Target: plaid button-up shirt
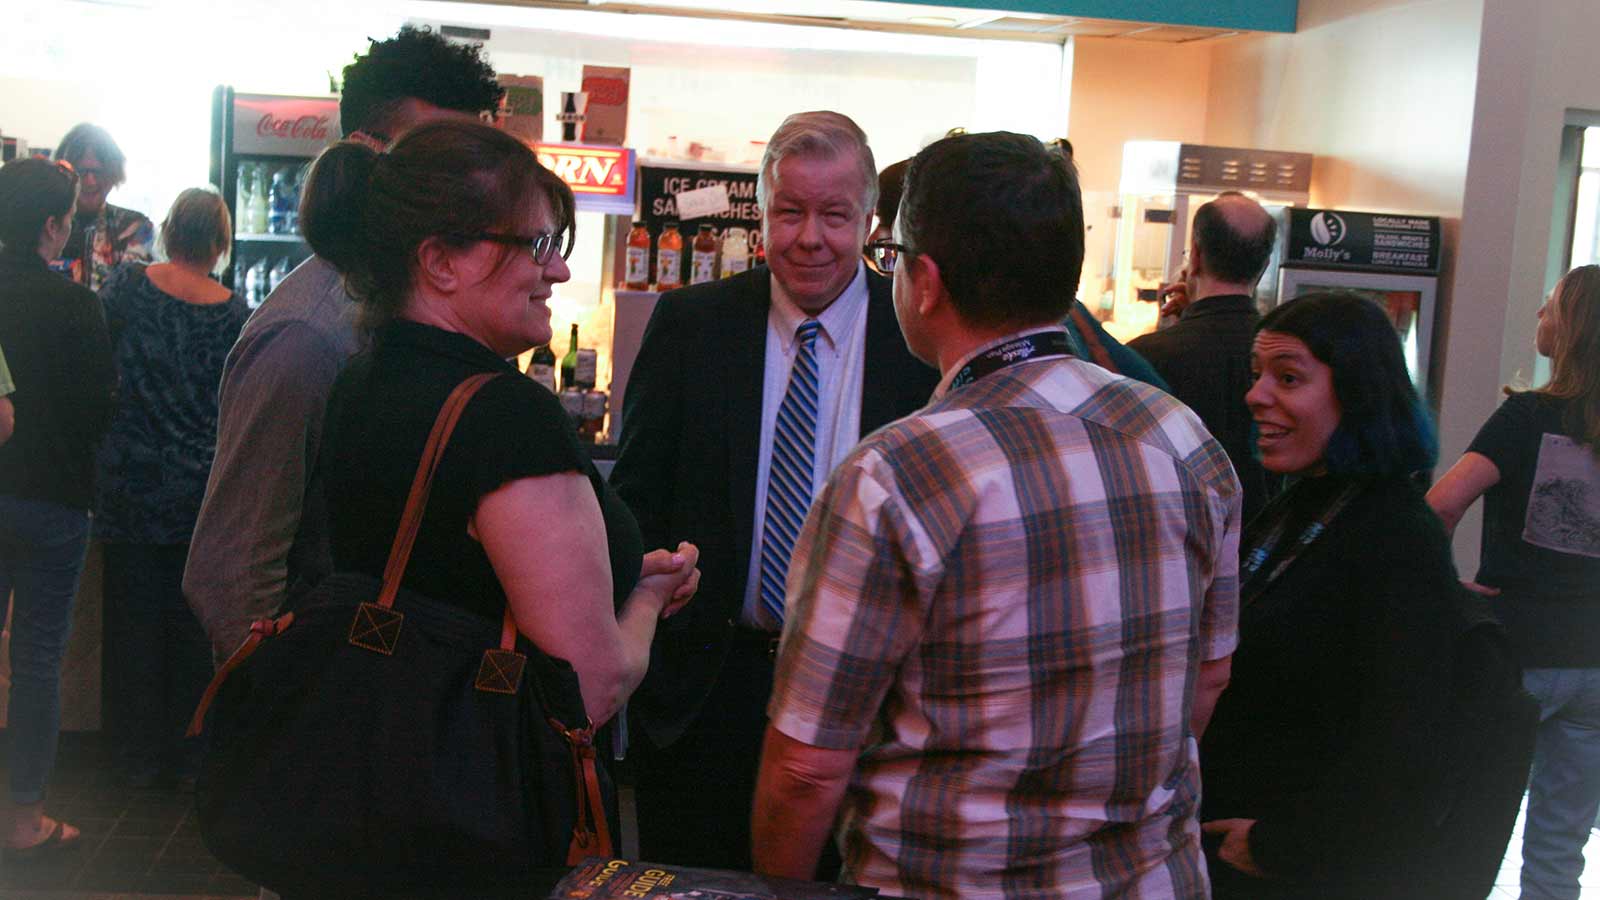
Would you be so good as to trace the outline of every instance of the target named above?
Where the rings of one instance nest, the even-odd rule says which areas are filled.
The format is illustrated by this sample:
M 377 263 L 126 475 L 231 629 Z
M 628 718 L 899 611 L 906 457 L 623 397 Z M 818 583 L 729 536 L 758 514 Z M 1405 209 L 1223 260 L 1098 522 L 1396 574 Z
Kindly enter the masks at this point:
M 1188 723 L 1199 664 L 1230 655 L 1236 642 L 1240 494 L 1226 454 L 1190 410 L 1153 388 L 1076 359 L 1059 357 L 1018 363 L 951 391 L 948 377 L 927 408 L 869 436 L 833 474 L 798 540 L 788 586 L 786 626 L 769 713 L 776 729 L 808 745 L 861 751 L 844 809 L 845 878 L 899 896 L 953 898 L 1204 898 L 1209 893 L 1198 838 L 1199 767 Z

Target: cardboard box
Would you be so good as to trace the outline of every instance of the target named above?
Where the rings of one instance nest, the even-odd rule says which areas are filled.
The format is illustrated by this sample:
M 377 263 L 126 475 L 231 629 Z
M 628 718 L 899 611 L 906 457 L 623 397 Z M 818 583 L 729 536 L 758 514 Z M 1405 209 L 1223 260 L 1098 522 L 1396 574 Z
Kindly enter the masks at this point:
M 625 145 L 631 70 L 625 67 L 587 66 L 583 67 L 582 90 L 588 94 L 588 104 L 580 138 L 583 143 L 618 145 Z
M 498 82 L 507 90 L 502 103 L 502 127 L 508 132 L 527 142 L 536 142 L 543 139 L 544 114 L 543 97 L 543 79 L 539 76 L 513 75 L 502 74 L 498 76 Z

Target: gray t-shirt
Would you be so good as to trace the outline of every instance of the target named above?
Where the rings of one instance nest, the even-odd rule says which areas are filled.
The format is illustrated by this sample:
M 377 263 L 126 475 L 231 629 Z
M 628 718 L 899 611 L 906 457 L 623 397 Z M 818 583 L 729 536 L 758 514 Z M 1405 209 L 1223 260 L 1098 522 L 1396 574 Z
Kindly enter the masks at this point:
M 313 580 L 331 569 L 325 511 L 319 488 L 312 481 L 327 398 L 338 372 L 358 347 L 351 304 L 335 268 L 314 256 L 292 272 L 250 318 L 228 356 L 222 376 L 217 450 L 191 545 L 184 580 L 185 597 L 205 629 L 219 662 L 232 653 L 248 634 L 251 621 L 278 613 L 296 582 Z

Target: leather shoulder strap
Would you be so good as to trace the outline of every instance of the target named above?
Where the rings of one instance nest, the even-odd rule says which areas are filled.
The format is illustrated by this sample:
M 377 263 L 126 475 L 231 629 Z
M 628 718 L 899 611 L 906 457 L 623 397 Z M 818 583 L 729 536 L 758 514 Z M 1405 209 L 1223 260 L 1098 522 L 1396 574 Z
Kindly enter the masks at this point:
M 377 605 L 387 609 L 392 607 L 418 533 L 436 469 L 456 425 L 472 397 L 485 385 L 499 375 L 493 373 L 482 373 L 465 378 L 448 396 L 439 413 L 424 448 L 400 521 L 386 566 Z

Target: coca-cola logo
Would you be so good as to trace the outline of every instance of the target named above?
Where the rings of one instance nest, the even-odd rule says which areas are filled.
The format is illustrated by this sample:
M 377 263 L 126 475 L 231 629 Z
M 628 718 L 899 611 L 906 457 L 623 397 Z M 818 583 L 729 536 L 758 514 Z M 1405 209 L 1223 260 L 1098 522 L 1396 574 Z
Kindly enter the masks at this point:
M 299 140 L 327 140 L 329 133 L 329 116 L 304 115 L 296 117 L 278 117 L 269 112 L 262 115 L 256 127 L 256 132 L 259 137 Z
M 627 103 L 629 82 L 619 78 L 591 77 L 583 80 L 583 90 L 589 93 L 589 103 L 610 106 L 619 106 Z

